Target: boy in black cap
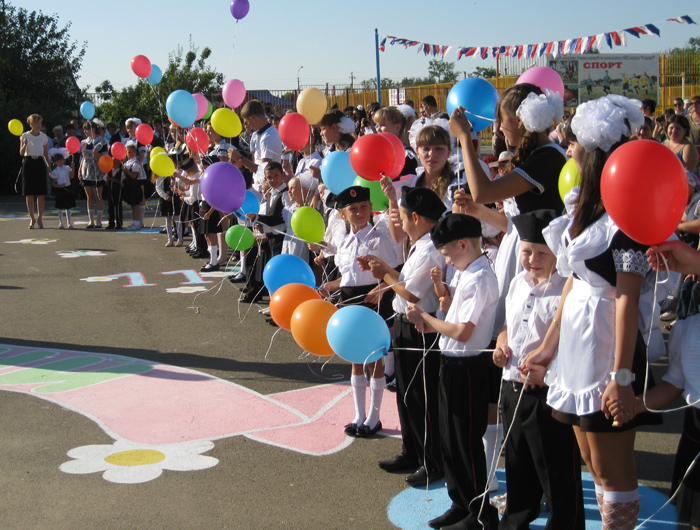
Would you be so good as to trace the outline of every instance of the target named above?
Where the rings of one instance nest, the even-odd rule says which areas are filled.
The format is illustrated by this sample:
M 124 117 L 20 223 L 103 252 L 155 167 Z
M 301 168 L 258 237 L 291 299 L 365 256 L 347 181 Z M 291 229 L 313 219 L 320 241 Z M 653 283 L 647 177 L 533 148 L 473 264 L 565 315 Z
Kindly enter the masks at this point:
M 378 463 L 382 469 L 393 472 L 414 470 L 405 480 L 412 486 L 423 487 L 443 477 L 438 424 L 437 390 L 440 366 L 439 352 L 436 348 L 438 336 L 434 333 L 419 333 L 406 316 L 406 309 L 409 304 L 421 303 L 426 310 L 434 314 L 440 306 L 430 276 L 430 270 L 436 266 L 444 267 L 444 260 L 430 240 L 429 232 L 445 211 L 445 205 L 431 189 L 404 187 L 399 205 L 399 213 L 403 229 L 414 243 L 400 273 L 374 255 L 363 256 L 360 261 L 371 270 L 374 277 L 383 281 L 395 291 L 393 309 L 396 314 L 393 326 L 393 344 L 395 356 L 395 371 L 397 383 L 397 404 L 402 433 L 402 452 L 391 459 Z
M 430 231 L 433 243 L 448 263 L 460 272 L 453 299 L 444 321 L 437 318 L 416 304 L 409 305 L 406 314 L 420 331 L 435 331 L 440 333 L 441 365 L 439 384 L 439 426 L 447 489 L 453 504 L 448 511 L 428 523 L 432 528 L 496 530 L 498 524 L 498 513 L 488 502 L 487 480 L 490 463 L 486 461 L 482 439 L 488 425 L 488 409 L 491 380 L 489 376 L 490 351 L 485 351 L 490 343 L 498 294 L 498 281 L 481 249 L 481 223 L 473 217 L 462 214 L 451 214 L 440 220 Z
M 563 528 L 577 530 L 585 529 L 585 522 L 580 470 L 581 459 L 572 428 L 552 418 L 552 409 L 546 403 L 548 388 L 532 371 L 526 387 L 522 384 L 520 367 L 528 353 L 541 345 L 558 308 L 565 281 L 556 271 L 556 257 L 546 244 L 543 231 L 558 214 L 553 210 L 537 210 L 511 218 L 521 239 L 521 263 L 524 270 L 512 279 L 506 299 L 506 325 L 499 335 L 493 358 L 495 364 L 503 368 L 502 403 L 505 430 L 510 432 L 506 444 L 506 476 L 507 490 L 506 509 L 500 528 L 517 530 L 529 528 L 529 524 L 538 517 L 543 493 L 547 499 L 549 511 L 548 528 Z

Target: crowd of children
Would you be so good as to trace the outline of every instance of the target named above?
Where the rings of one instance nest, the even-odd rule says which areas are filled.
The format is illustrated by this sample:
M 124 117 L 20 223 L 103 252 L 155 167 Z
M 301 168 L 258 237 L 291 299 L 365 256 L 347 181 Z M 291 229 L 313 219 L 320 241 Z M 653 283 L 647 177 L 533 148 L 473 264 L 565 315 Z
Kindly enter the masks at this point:
M 383 360 L 351 366 L 355 415 L 344 427 L 347 436 L 370 437 L 382 430 L 380 410 L 387 381 L 395 380 L 402 443 L 400 453 L 378 464 L 384 471 L 408 473 L 406 483 L 421 488 L 444 477 L 452 505 L 446 513 L 429 522 L 430 527 L 450 529 L 526 529 L 539 514 L 543 495 L 549 506 L 548 528 L 585 528 L 580 466 L 583 459 L 593 476 L 604 529 L 634 529 L 640 507 L 634 463 L 635 427 L 659 421 L 660 415 L 648 411 L 698 384 L 684 364 L 673 362 L 667 381 L 656 387 L 646 368 L 646 348 L 639 324 L 649 271 L 644 247 L 621 232 L 605 211 L 600 194 L 601 171 L 609 154 L 635 137 L 644 124 L 639 102 L 612 95 L 583 104 L 557 137 L 569 144 L 567 152 L 549 137 L 564 117 L 561 97 L 526 83 L 504 90 L 497 103 L 497 121 L 509 151 L 494 154 L 491 172 L 482 159 L 467 114 L 459 107 L 448 117 L 441 114 L 433 97 L 423 99 L 419 120 L 411 105 L 377 108 L 369 117 L 333 109 L 325 114 L 300 152 L 288 151 L 260 101 L 249 101 L 240 110 L 245 132 L 229 142 L 208 126 L 210 146 L 206 153 L 190 152 L 177 126 L 156 136 L 177 167 L 171 177 L 151 177 L 158 200 L 158 214 L 165 219 L 166 247 L 182 247 L 187 229 L 193 238 L 186 250 L 195 258 L 208 260 L 202 271 L 215 271 L 230 258 L 224 235 L 229 225 L 240 223 L 254 230 L 256 245 L 240 255 L 241 272 L 229 280 L 243 284 L 240 302 L 253 303 L 267 295 L 262 273 L 269 258 L 282 253 L 298 255 L 315 270 L 320 294 L 340 305 L 361 304 L 379 312 L 392 333 L 392 350 Z M 37 134 L 21 143 L 25 162 L 24 188 L 33 228 L 34 196 L 44 196 L 36 178 L 42 158 L 49 159 L 60 228 L 74 228 L 69 210 L 76 205 L 70 182 L 77 178 L 87 194 L 88 229 L 101 228 L 104 195 L 108 198 L 109 229 L 123 229 L 122 202 L 132 207 L 131 231 L 144 228 L 149 148 L 138 143 L 133 132 L 138 120 L 131 118 L 109 141 L 125 143 L 125 158 L 112 157 L 113 169 L 103 174 L 98 159 L 110 149 L 99 120 L 86 121 L 78 165 L 65 149 L 44 150 Z M 405 163 L 399 179 L 380 181 L 389 206 L 383 213 L 374 211 L 369 188 L 354 185 L 335 195 L 322 183 L 320 165 L 329 152 L 350 150 L 358 135 L 376 132 L 395 134 L 405 145 Z M 200 172 L 217 161 L 237 165 L 259 203 L 259 212 L 240 217 L 213 209 L 200 194 Z M 689 412 L 674 484 L 682 484 L 678 513 L 696 528 L 700 527 L 698 472 L 684 473 L 699 451 L 697 407 Z M 295 235 L 291 219 L 301 206 L 316 208 L 326 223 L 321 243 L 309 246 Z M 500 449 L 499 422 L 504 424 L 507 495 L 501 521 L 489 498 Z M 698 350 L 698 327 L 679 323 L 672 359 Z M 575 160 L 582 183 L 562 198 L 557 183 L 568 154 Z M 693 319 L 698 312 L 698 291 L 690 288 L 681 319 Z M 697 181 L 689 179 L 690 197 Z

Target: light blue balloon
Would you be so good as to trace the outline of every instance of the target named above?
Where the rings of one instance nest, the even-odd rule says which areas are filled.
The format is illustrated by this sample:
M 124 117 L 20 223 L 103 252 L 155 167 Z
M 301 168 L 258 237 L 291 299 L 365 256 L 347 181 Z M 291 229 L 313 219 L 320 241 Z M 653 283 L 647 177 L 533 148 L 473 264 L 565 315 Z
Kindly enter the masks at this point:
M 484 79 L 472 77 L 464 79 L 455 84 L 447 95 L 446 105 L 447 109 L 447 113 L 451 116 L 454 110 L 460 106 L 464 107 L 466 115 L 472 125 L 473 132 L 479 132 L 492 125 L 495 120 L 495 110 L 498 97 L 498 93 L 495 87 L 490 83 Z
M 324 158 L 321 165 L 321 174 L 323 182 L 330 191 L 337 195 L 347 188 L 352 186 L 357 175 L 350 162 L 350 153 L 343 151 L 334 151 Z
M 94 117 L 95 113 L 95 107 L 93 103 L 89 101 L 86 101 L 81 104 L 80 109 L 81 114 L 86 120 L 90 120 Z
M 263 271 L 263 282 L 271 295 L 279 288 L 290 283 L 301 283 L 309 286 L 315 288 L 316 282 L 314 274 L 308 263 L 296 255 L 288 254 L 281 254 L 271 258 L 267 263 Z
M 170 118 L 179 126 L 183 128 L 190 127 L 194 122 L 197 116 L 198 107 L 197 102 L 192 94 L 185 90 L 176 90 L 169 95 L 166 101 L 166 111 Z
M 156 64 L 152 64 L 151 72 L 147 79 L 148 82 L 153 85 L 158 85 L 162 78 L 162 70 Z
M 254 193 L 247 189 L 245 195 L 242 206 L 233 213 L 239 218 L 244 218 L 246 214 L 250 214 L 251 213 L 255 214 L 259 213 L 260 203 L 257 197 Z
M 379 360 L 390 348 L 391 337 L 387 324 L 381 316 L 370 308 L 358 305 L 344 306 L 332 315 L 327 325 L 326 331 L 328 343 L 336 354 L 347 361 L 358 364 L 370 363 Z

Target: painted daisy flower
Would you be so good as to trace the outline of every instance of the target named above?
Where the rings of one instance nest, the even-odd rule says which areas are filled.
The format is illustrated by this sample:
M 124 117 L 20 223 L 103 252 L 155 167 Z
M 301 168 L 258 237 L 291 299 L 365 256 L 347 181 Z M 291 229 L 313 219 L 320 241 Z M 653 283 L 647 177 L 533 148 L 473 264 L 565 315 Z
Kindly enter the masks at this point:
M 110 282 L 116 279 L 114 278 L 109 277 L 105 276 L 94 276 L 92 277 L 91 277 L 80 279 L 80 281 L 85 281 L 90 283 L 95 282 Z
M 4 243 L 25 244 L 30 244 L 43 245 L 59 241 L 55 239 L 54 240 L 46 239 L 34 239 L 28 238 L 30 239 L 23 239 L 16 241 L 7 241 Z
M 213 272 L 199 272 L 199 276 L 203 277 L 204 278 L 210 277 L 211 278 L 215 278 L 228 277 L 228 276 L 236 274 L 235 272 L 231 271 L 215 271 Z
M 63 258 L 93 257 L 96 256 L 105 256 L 106 254 L 102 252 L 98 251 L 88 250 L 79 250 L 77 251 L 57 251 L 57 255 Z
M 181 286 L 183 287 L 171 288 L 166 289 L 166 292 L 171 293 L 182 293 L 186 294 L 200 292 L 208 290 L 203 286 Z
M 177 471 L 194 471 L 210 468 L 218 464 L 218 459 L 200 454 L 213 449 L 214 443 L 207 440 L 157 445 L 141 444 L 122 439 L 115 441 L 113 445 L 88 445 L 72 449 L 66 454 L 74 460 L 63 463 L 59 468 L 63 472 L 71 474 L 86 474 L 103 472 L 103 478 L 110 482 L 124 484 L 135 484 L 150 481 L 160 476 L 164 470 Z

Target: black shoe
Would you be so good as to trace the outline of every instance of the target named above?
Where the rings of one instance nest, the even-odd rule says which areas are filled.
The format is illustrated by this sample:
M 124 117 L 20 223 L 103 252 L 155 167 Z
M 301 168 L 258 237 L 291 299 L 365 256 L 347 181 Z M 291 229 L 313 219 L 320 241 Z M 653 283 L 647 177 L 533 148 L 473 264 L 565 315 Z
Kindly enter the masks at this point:
M 258 291 L 257 293 L 253 294 L 250 292 L 241 295 L 238 300 L 243 303 L 252 303 L 256 302 L 261 299 L 263 295 L 263 291 Z
M 468 512 L 461 508 L 454 505 L 442 515 L 434 519 L 430 520 L 427 524 L 432 528 L 440 528 L 457 523 L 461 521 L 468 516 Z
M 422 466 L 412 474 L 408 476 L 405 480 L 410 486 L 415 487 L 423 487 L 443 478 L 443 474 L 439 472 L 435 472 L 429 473 L 425 467 Z
M 388 385 L 386 387 L 388 391 L 395 393 L 397 392 L 397 387 L 395 379 L 390 382 L 386 384 Z
M 358 425 L 355 423 L 349 423 L 344 426 L 344 431 L 347 436 L 354 437 L 357 435 Z
M 117 224 L 115 227 L 116 230 L 122 230 L 123 228 L 122 224 Z
M 391 459 L 382 461 L 379 462 L 379 467 L 384 470 L 390 472 L 402 472 L 416 469 L 418 462 L 415 460 L 400 452 Z
M 367 438 L 371 437 L 382 429 L 382 425 L 381 421 L 378 421 L 374 428 L 370 428 L 364 424 L 357 427 L 356 436 L 359 438 Z
M 229 278 L 232 283 L 240 283 L 245 281 L 246 280 L 246 276 L 244 273 L 240 272 L 239 273 Z
M 200 272 L 212 272 L 219 271 L 221 267 L 217 264 L 218 265 L 213 265 L 210 263 L 208 263 L 200 269 Z
M 115 225 L 110 223 L 111 224 L 108 224 L 105 228 L 105 230 L 113 230 L 115 229 Z
M 190 255 L 191 257 L 195 259 L 209 259 L 210 257 L 209 252 L 207 251 L 198 251 L 191 254 Z
M 158 233 L 163 234 L 167 234 L 167 232 L 166 228 L 164 228 Z

